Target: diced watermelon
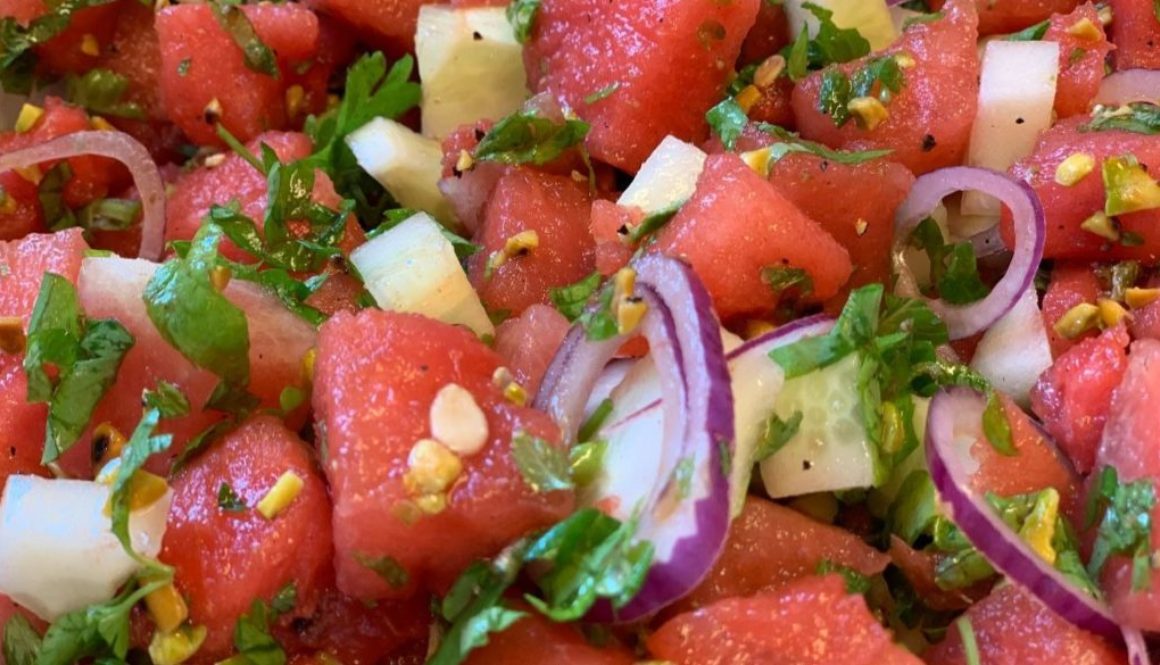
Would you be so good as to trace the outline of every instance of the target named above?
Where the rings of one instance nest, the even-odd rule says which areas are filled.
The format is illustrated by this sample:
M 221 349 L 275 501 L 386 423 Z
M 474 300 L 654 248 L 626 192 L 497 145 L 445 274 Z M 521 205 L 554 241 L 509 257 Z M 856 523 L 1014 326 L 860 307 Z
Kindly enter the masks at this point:
M 90 156 L 71 157 L 67 161 L 73 175 L 66 184 L 63 191 L 63 202 L 71 208 L 78 208 L 97 199 L 103 198 L 129 184 L 128 172 L 118 163 L 109 159 Z M 0 133 L 0 154 L 40 144 L 65 135 L 91 129 L 88 115 L 81 109 L 70 105 L 55 97 L 49 97 L 44 104 L 44 113 L 30 129 L 24 132 L 9 131 Z M 58 162 L 50 162 L 39 165 L 41 175 Z
M 779 295 L 763 281 L 762 273 L 765 268 L 790 268 L 804 270 L 812 281 L 811 300 L 822 301 L 835 295 L 851 273 L 849 254 L 829 234 L 734 154 L 709 155 L 692 198 L 658 235 L 650 249 L 687 260 L 705 284 L 722 319 L 728 319 L 742 315 L 769 313 L 778 303 Z
M 883 572 L 890 558 L 863 542 L 854 532 L 816 521 L 794 510 L 761 498 L 750 496 L 746 500 L 743 512 L 732 523 L 725 549 L 706 579 L 672 610 L 677 613 L 700 608 L 726 598 L 748 596 L 781 588 L 801 578 L 812 576 L 823 561 L 850 567 L 867 576 Z
M 44 230 L 43 216 L 38 196 L 38 186 L 17 173 L 10 171 L 0 173 L 0 241 L 19 239 L 29 234 Z
M 903 88 L 885 104 L 890 116 L 873 130 L 861 129 L 852 118 L 839 128 L 830 116 L 818 109 L 824 72 L 815 72 L 798 83 L 793 95 L 793 106 L 799 129 L 804 137 L 835 147 L 852 150 L 892 149 L 891 159 L 901 162 L 917 175 L 962 162 L 966 152 L 976 111 L 979 80 L 979 64 L 976 42 L 977 14 L 973 0 L 953 0 L 946 5 L 944 18 L 935 21 L 913 23 L 894 45 L 882 52 L 836 67 L 848 76 L 865 66 L 870 58 L 904 54 L 914 60 L 915 66 L 903 68 Z
M 599 648 L 590 644 L 580 632 L 573 626 L 552 622 L 522 603 L 519 608 L 529 612 L 529 616 L 517 622 L 502 632 L 490 635 L 487 645 L 472 652 L 463 665 L 540 665 L 550 663 L 573 665 L 631 665 L 637 661 L 629 651 L 618 647 Z
M 133 430 L 141 416 L 140 399 L 143 390 L 155 388 L 161 380 L 176 384 L 186 395 L 194 409 L 188 416 L 163 421 L 158 430 L 174 434 L 174 443 L 167 454 L 156 456 L 150 463 L 151 469 L 163 472 L 190 439 L 225 416 L 202 408 L 219 380 L 215 375 L 197 368 L 164 340 L 147 315 L 142 294 L 157 265 L 145 261 L 113 258 L 91 258 L 85 260 L 79 280 L 79 296 L 86 311 L 91 318 L 117 318 L 135 338 L 135 344 L 126 355 L 115 382 L 94 412 L 92 424 L 108 422 L 126 435 Z M 308 382 L 303 375 L 303 358 L 315 342 L 316 333 L 313 327 L 287 310 L 275 297 L 256 285 L 233 280 L 223 293 L 246 313 L 249 325 L 251 378 L 250 391 L 261 399 L 262 408 L 279 409 L 279 397 L 286 388 L 309 391 Z M 287 417 L 291 429 L 298 429 L 305 423 L 308 407 L 302 406 Z M 87 437 L 77 446 L 87 448 Z
M 1134 339 L 1146 338 L 1160 340 L 1160 301 L 1155 301 L 1143 307 L 1132 312 L 1132 318 L 1128 321 L 1129 331 Z
M 1077 505 L 1079 498 L 1079 482 L 1074 471 L 1058 449 L 1044 435 L 1026 413 L 1008 397 L 1002 396 L 1003 406 L 1011 431 L 1016 454 L 1011 456 L 1002 455 L 985 437 L 971 446 L 971 456 L 979 466 L 971 478 L 972 489 L 980 494 L 991 492 L 1003 496 L 1035 492 L 1051 486 L 1059 492 L 1062 505 L 1069 510 Z
M 979 663 L 1021 665 L 1053 665 L 1065 663 L 1077 665 L 1120 665 L 1128 661 L 1123 651 L 1092 634 L 1082 630 L 1053 613 L 1031 594 L 1012 584 L 998 586 L 987 598 L 968 609 L 967 613 L 979 650 Z M 945 640 L 924 653 L 924 659 L 928 665 L 967 665 L 961 635 L 953 624 Z
M 81 9 L 72 13 L 66 28 L 56 36 L 34 49 L 38 59 L 38 68 L 52 74 L 78 74 L 94 67 L 102 53 L 108 50 L 119 13 L 125 3 L 111 2 Z M 20 12 L 26 15 L 39 16 L 48 12 L 56 3 L 47 3 L 42 0 L 14 0 L 14 4 L 24 5 L 27 9 Z M 0 5 L 0 16 L 7 16 L 5 8 Z M 91 52 L 90 48 L 95 43 L 97 53 Z M 88 45 L 84 44 L 88 38 L 93 41 Z
M 1124 378 L 1113 394 L 1111 406 L 1096 461 L 1097 469 L 1107 465 L 1115 468 L 1122 484 L 1147 479 L 1160 490 L 1160 448 L 1154 444 L 1160 438 L 1160 411 L 1155 407 L 1160 401 L 1160 341 L 1147 339 L 1132 342 Z M 1123 557 L 1113 556 L 1105 568 L 1102 581 L 1114 614 L 1121 623 L 1151 631 L 1160 630 L 1160 576 L 1153 575 L 1149 587 L 1140 591 L 1133 590 L 1131 563 Z M 1150 548 L 1154 551 L 1160 548 L 1160 529 L 1152 528 Z M 1160 517 L 1160 504 L 1152 510 L 1151 518 L 1153 523 Z
M 489 119 L 470 125 L 464 125 L 451 133 L 442 141 L 443 159 L 443 176 L 439 183 L 439 189 L 452 205 L 456 217 L 468 233 L 474 234 L 480 229 L 488 201 L 500 178 L 508 171 L 508 167 L 497 162 L 478 162 L 468 171 L 459 171 L 456 165 L 465 150 L 470 155 L 493 124 Z
M 1052 16 L 1050 26 L 1042 39 L 1058 42 L 1060 46 L 1059 72 L 1054 107 L 1058 117 L 1065 118 L 1088 111 L 1104 77 L 1105 57 L 1114 47 L 1108 42 L 1096 9 L 1089 3 L 1082 5 L 1070 14 L 1057 14 Z M 1084 19 L 1090 21 L 1100 36 L 1092 40 L 1086 33 L 1074 34 L 1068 30 Z
M 1127 364 L 1126 348 L 1130 338 L 1122 325 L 1108 330 L 1096 338 L 1085 339 L 1061 355 L 1050 368 L 1041 375 L 1031 393 L 1031 408 L 1060 448 L 1067 454 L 1078 472 L 1085 475 L 1092 470 L 1114 391 L 1123 377 Z
M 644 218 L 643 212 L 638 208 L 626 208 L 611 201 L 595 200 L 592 205 L 589 227 L 595 243 L 595 261 L 597 270 L 604 276 L 611 275 L 625 266 L 632 257 L 633 250 L 622 238 L 620 231 L 638 225 Z
M 426 640 L 431 627 L 430 599 L 423 597 L 402 601 L 381 601 L 370 605 L 339 593 L 332 585 L 322 593 L 313 613 L 276 628 L 275 637 L 289 654 L 324 654 L 332 660 L 317 663 L 325 665 L 336 660 L 344 665 L 373 665 L 384 662 L 384 656 L 392 663 L 391 657 L 402 648 L 413 642 Z
M 431 3 L 435 0 L 306 0 L 305 4 L 321 13 L 331 15 L 356 28 L 359 32 L 376 46 L 396 55 L 414 50 L 414 39 L 420 6 Z
M 647 639 L 648 649 L 655 658 L 683 665 L 725 665 L 738 663 L 772 665 L 920 665 L 921 661 L 903 648 L 894 644 L 888 631 L 880 625 L 868 609 L 862 596 L 848 594 L 840 575 L 829 575 L 822 577 L 806 577 L 779 590 L 750 597 L 723 600 L 700 610 L 674 617 Z
M 482 226 L 474 239 L 483 249 L 469 259 L 469 275 L 488 310 L 518 315 L 534 303 L 548 303 L 548 288 L 570 284 L 588 275 L 595 269 L 594 244 L 588 228 L 591 200 L 587 184 L 566 176 L 553 175 L 527 168 L 510 169 L 499 179 L 486 208 Z M 524 231 L 534 231 L 538 236 L 538 245 L 524 254 L 512 256 L 488 274 L 488 264 L 494 254 L 503 250 L 507 240 Z
M 265 130 L 288 128 L 289 121 L 286 98 L 290 72 L 316 55 L 319 41 L 319 22 L 313 12 L 296 3 L 245 5 L 241 7 L 262 42 L 275 52 L 280 73 L 278 78 L 250 69 L 245 62 L 242 49 L 217 21 L 208 5 L 174 5 L 160 11 L 155 19 L 161 54 L 160 87 L 161 101 L 169 118 L 197 145 L 222 146 L 222 142 L 215 133 L 216 114 L 205 112 L 215 99 L 221 106 L 220 122 L 241 141 L 249 141 Z
M 1152 209 L 1116 216 L 1122 231 L 1139 235 L 1140 244 L 1113 242 L 1081 228 L 1081 224 L 1094 213 L 1104 209 L 1106 193 L 1101 176 L 1101 166 L 1105 158 L 1133 154 L 1144 167 L 1154 171 L 1160 167 L 1160 136 L 1118 131 L 1081 131 L 1080 127 L 1091 120 L 1084 115 L 1062 121 L 1043 133 L 1033 153 L 1013 166 L 1010 173 L 1032 185 L 1043 206 L 1047 222 L 1047 233 L 1044 258 L 1108 261 L 1135 259 L 1152 262 L 1160 258 L 1160 234 L 1156 230 L 1160 222 L 1160 210 Z M 1090 155 L 1097 161 L 1094 170 L 1075 184 L 1067 187 L 1055 181 L 1055 172 L 1061 162 L 1077 152 Z M 1001 230 L 1008 247 L 1014 242 L 1010 214 L 1005 211 Z
M 0 242 L 0 317 L 19 317 L 27 327 L 45 272 L 52 272 L 76 283 L 86 245 L 78 228 L 49 235 L 34 234 L 12 242 Z M 0 489 L 12 473 L 46 474 L 40 463 L 43 450 L 47 412 L 46 404 L 27 404 L 27 381 L 22 365 L 22 355 L 0 352 L 0 435 Z
M 1101 290 L 1101 282 L 1090 265 L 1066 262 L 1057 262 L 1052 270 L 1050 282 L 1043 299 L 1042 310 L 1045 325 L 1053 357 L 1057 358 L 1083 339 L 1095 336 L 1095 331 L 1089 331 L 1074 339 L 1067 339 L 1054 330 L 1056 324 L 1070 309 L 1082 303 L 1095 304 Z
M 979 15 L 979 35 L 1015 32 L 1047 19 L 1054 13 L 1065 13 L 1074 9 L 1081 0 L 1005 0 L 998 2 L 991 0 L 975 0 Z M 935 0 L 934 5 L 940 9 L 946 4 L 945 0 Z
M 792 105 L 792 98 L 794 86 L 790 78 L 782 76 L 776 79 L 773 84 L 759 89 L 762 95 L 747 112 L 747 116 L 754 122 L 764 122 L 791 129 L 796 128 L 796 121 Z
M 517 380 L 531 395 L 535 394 L 546 371 L 570 327 L 568 320 L 554 308 L 547 305 L 536 304 L 527 308 L 520 317 L 502 322 L 497 328 L 495 348 Z
M 22 26 L 26 26 L 34 19 L 44 14 L 47 10 L 44 0 L 0 0 L 0 15 L 13 18 Z
M 1160 68 L 1160 19 L 1156 16 L 1154 3 L 1149 0 L 1111 0 L 1110 4 L 1113 11 L 1112 40 L 1116 47 L 1115 60 L 1116 70 L 1123 70 L 1135 68 L 1154 69 Z
M 296 607 L 286 616 L 310 616 L 330 573 L 331 547 L 331 508 L 324 479 L 317 468 L 311 449 L 273 416 L 261 415 L 252 417 L 206 450 L 172 478 L 174 494 L 160 559 L 175 568 L 175 583 L 188 601 L 191 622 L 208 628 L 208 638 L 197 655 L 199 662 L 217 662 L 232 653 L 234 625 L 256 599 L 268 602 L 289 583 L 296 587 Z M 305 483 L 295 499 L 271 520 L 256 511 L 256 507 L 284 473 L 292 473 Z M 221 507 L 218 495 L 226 485 L 246 507 L 236 510 Z
M 790 153 L 772 166 L 769 178 L 774 187 L 818 224 L 849 252 L 853 270 L 843 293 L 833 299 L 838 309 L 844 304 L 846 291 L 870 283 L 888 283 L 891 275 L 890 249 L 893 239 L 894 212 L 910 192 L 914 177 L 905 167 L 895 162 L 881 159 L 850 165 L 836 163 L 811 154 Z
M 782 3 L 761 2 L 755 23 L 746 36 L 742 46 L 739 61 L 741 65 L 757 63 L 778 52 L 791 41 L 788 19 Z
M 532 37 L 524 50 L 530 88 L 535 92 L 550 91 L 592 125 L 587 144 L 594 158 L 633 173 L 668 133 L 686 141 L 700 142 L 707 136 L 706 111 L 719 101 L 746 35 L 755 22 L 761 0 L 731 0 L 727 2 L 706 2 L 702 0 L 651 0 L 647 2 L 594 2 L 590 0 L 545 0 L 536 18 Z M 597 101 L 590 96 L 615 85 L 614 92 Z
M 513 434 L 520 431 L 552 441 L 559 440 L 559 431 L 545 414 L 506 401 L 492 379 L 502 360 L 468 331 L 419 316 L 365 309 L 357 315 L 338 313 L 320 329 L 315 374 L 314 403 L 318 436 L 334 501 L 336 567 L 339 589 L 361 600 L 409 597 L 420 587 L 442 593 L 471 561 L 492 555 L 523 534 L 556 522 L 570 512 L 574 501 L 569 492 L 534 493 L 523 480 L 509 449 Z M 420 513 L 404 483 L 410 452 L 418 440 L 432 437 L 429 410 L 437 391 L 454 382 L 471 393 L 488 420 L 487 444 L 480 452 L 462 458 L 463 470 L 449 493 L 445 510 L 432 514 Z M 394 587 L 358 561 L 390 557 L 406 574 L 405 583 L 397 579 Z
M 937 552 L 915 550 L 897 536 L 892 534 L 889 553 L 892 563 L 900 570 L 924 606 L 935 611 L 949 611 L 962 610 L 988 593 L 994 580 L 983 580 L 963 589 L 944 590 L 938 585 L 936 572 L 940 559 L 948 555 Z

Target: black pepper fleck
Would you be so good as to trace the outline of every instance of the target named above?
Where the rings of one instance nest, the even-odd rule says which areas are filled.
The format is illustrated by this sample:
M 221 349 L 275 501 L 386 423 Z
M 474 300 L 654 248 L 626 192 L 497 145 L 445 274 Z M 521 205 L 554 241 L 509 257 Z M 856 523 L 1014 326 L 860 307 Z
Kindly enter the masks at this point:
M 935 137 L 931 134 L 925 134 L 922 140 L 922 149 L 924 152 L 928 152 L 934 149 L 937 145 Z

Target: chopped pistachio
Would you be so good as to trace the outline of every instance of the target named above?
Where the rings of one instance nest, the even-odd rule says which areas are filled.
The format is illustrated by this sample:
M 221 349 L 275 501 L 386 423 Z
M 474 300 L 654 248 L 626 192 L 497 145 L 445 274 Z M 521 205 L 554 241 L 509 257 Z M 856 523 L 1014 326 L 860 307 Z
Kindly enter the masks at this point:
M 1132 154 L 1109 158 L 1104 161 L 1102 172 L 1106 195 L 1104 212 L 1110 216 L 1139 211 L 1160 208 L 1160 186 Z
M 90 120 L 90 124 L 93 129 L 99 131 L 116 131 L 116 128 L 104 118 L 100 116 L 93 116 Z
M 1095 158 L 1089 153 L 1076 152 L 1069 156 L 1058 165 L 1055 172 L 1055 182 L 1061 185 L 1069 187 L 1075 185 L 1095 169 Z
M 80 51 L 84 54 L 91 57 L 96 57 L 100 56 L 101 52 L 100 44 L 95 35 L 91 33 L 87 33 L 82 36 L 80 47 Z
M 855 228 L 856 234 L 860 237 L 864 235 L 868 229 L 869 224 L 867 220 L 860 218 L 855 222 Z
M 768 321 L 760 319 L 749 319 L 745 324 L 743 337 L 746 339 L 753 339 L 772 332 L 776 329 L 775 325 Z
M 760 175 L 767 176 L 770 171 L 772 150 L 768 147 L 746 152 L 739 155 L 742 160 L 754 171 Z
M 1099 306 L 1091 303 L 1081 303 L 1069 309 L 1053 326 L 1057 334 L 1067 339 L 1074 339 L 1084 333 L 1097 327 L 1100 314 Z
M 1060 495 L 1055 489 L 1050 487 L 1040 493 L 1030 514 L 1020 530 L 1019 535 L 1029 546 L 1033 550 L 1049 564 L 1055 564 L 1057 553 L 1052 544 L 1058 519 Z
M 159 631 L 155 632 L 148 648 L 148 652 L 150 659 L 154 665 L 180 665 L 194 656 L 203 644 L 208 634 L 206 626 L 199 626 L 191 627 L 187 626 L 167 635 Z
M 914 67 L 917 63 L 913 56 L 907 53 L 900 52 L 895 55 L 894 58 L 897 65 L 901 68 L 906 69 Z
M 203 120 L 208 124 L 212 125 L 217 123 L 221 118 L 223 114 L 223 108 L 219 99 L 215 97 L 203 108 Z
M 1084 41 L 1098 41 L 1104 37 L 1102 30 L 1094 23 L 1090 19 L 1085 17 L 1077 21 L 1067 28 L 1067 33 Z
M 761 90 L 756 86 L 751 84 L 742 89 L 736 96 L 734 100 L 741 109 L 746 113 L 761 99 Z
M 206 157 L 203 163 L 206 168 L 212 169 L 220 166 L 225 162 L 226 158 L 225 153 L 215 153 Z
M 146 608 L 159 633 L 168 634 L 173 632 L 182 626 L 188 618 L 189 614 L 188 606 L 183 597 L 173 584 L 168 584 L 149 593 L 145 598 Z
M 1099 310 L 1100 319 L 1105 327 L 1114 327 L 1130 316 L 1122 304 L 1114 300 L 1106 298 L 1100 298 L 1097 302 L 1097 306 Z
M 272 520 L 289 508 L 299 495 L 304 487 L 305 483 L 303 479 L 293 471 L 286 471 L 278 479 L 273 486 L 259 502 L 256 507 L 259 513 L 268 520 Z
M 768 88 L 774 84 L 776 80 L 785 70 L 787 63 L 784 57 L 779 54 L 775 54 L 770 56 L 759 65 L 754 73 L 754 83 L 758 88 L 763 89 Z
M 306 98 L 305 91 L 301 85 L 296 84 L 288 87 L 284 95 L 287 113 L 290 118 L 295 118 L 304 110 Z
M 22 105 L 15 124 L 15 131 L 18 133 L 23 133 L 31 130 L 45 113 L 44 109 L 33 104 L 26 103 Z
M 221 292 L 225 290 L 229 283 L 232 277 L 232 272 L 229 267 L 220 265 L 214 267 L 210 272 L 211 283 L 216 291 Z
M 497 269 L 503 265 L 511 258 L 518 256 L 526 255 L 539 246 L 539 234 L 534 230 L 526 230 L 515 234 L 506 240 L 503 248 L 494 252 L 489 256 L 485 270 L 485 277 L 489 277 Z
M 889 111 L 877 97 L 857 97 L 847 102 L 847 109 L 854 117 L 860 127 L 869 131 L 873 130 L 889 118 Z
M 315 371 L 315 367 L 317 355 L 317 349 L 314 346 L 306 351 L 301 362 L 301 369 L 302 377 L 308 382 L 313 382 Z
M 462 173 L 471 170 L 475 162 L 474 158 L 471 152 L 465 149 L 461 149 L 455 166 L 455 171 Z
M 636 298 L 632 298 L 621 301 L 617 307 L 616 314 L 617 332 L 622 335 L 630 333 L 638 327 L 644 316 L 647 311 L 647 305 L 642 299 Z
M 420 439 L 413 447 L 408 458 L 409 469 L 404 476 L 404 485 L 412 497 L 418 497 L 445 492 L 458 479 L 463 470 L 462 462 L 458 456 L 441 443 L 433 439 Z
M 414 504 L 420 511 L 429 515 L 438 514 L 447 508 L 447 497 L 445 493 L 434 493 L 420 496 L 414 499 Z
M 526 389 L 518 383 L 513 381 L 503 388 L 503 392 L 505 399 L 518 406 L 523 406 L 527 404 L 528 400 L 528 395 Z
M 1130 287 L 1125 290 L 1125 302 L 1131 309 L 1139 309 L 1148 305 L 1160 298 L 1160 288 L 1146 288 Z
M 26 340 L 22 319 L 19 317 L 0 317 L 0 352 L 8 354 L 20 354 L 25 350 Z
M 429 409 L 430 426 L 433 437 L 453 452 L 460 455 L 471 455 L 480 451 L 487 442 L 489 432 L 487 418 L 470 391 L 455 383 L 449 383 L 438 391 Z
M 1115 221 L 1102 211 L 1097 211 L 1080 224 L 1081 229 L 1113 242 L 1119 241 L 1121 236 L 1118 225 Z

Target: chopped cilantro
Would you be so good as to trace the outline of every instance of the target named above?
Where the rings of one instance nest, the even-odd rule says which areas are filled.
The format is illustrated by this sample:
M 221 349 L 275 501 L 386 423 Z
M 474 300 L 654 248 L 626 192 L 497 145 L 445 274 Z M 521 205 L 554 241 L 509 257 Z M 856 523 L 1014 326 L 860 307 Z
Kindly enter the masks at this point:
M 885 56 L 871 60 L 854 72 L 852 79 L 836 68 L 829 68 L 823 72 L 818 102 L 818 110 L 830 116 L 836 126 L 843 126 L 852 115 L 849 109 L 850 102 L 857 98 L 874 96 L 884 104 L 889 102 L 893 94 L 900 92 L 904 84 L 904 75 L 902 70 L 894 56 Z
M 241 512 L 247 509 L 247 505 L 235 492 L 228 482 L 223 481 L 219 487 L 217 498 L 218 507 L 225 512 Z
M 26 617 L 19 613 L 15 613 L 8 620 L 3 629 L 3 641 L 0 655 L 8 665 L 35 665 L 41 647 L 42 639 L 38 632 L 34 629 Z
M 130 648 L 130 622 L 133 608 L 150 593 L 170 583 L 166 578 L 147 582 L 133 582 L 116 597 L 105 603 L 92 605 L 60 616 L 47 629 L 35 661 L 37 665 L 69 665 L 91 659 L 101 663 L 116 662 L 124 662 Z
M 809 56 L 809 41 L 808 26 L 803 25 L 799 34 L 784 53 L 786 61 L 786 72 L 789 78 L 795 82 L 802 79 L 808 74 L 810 61 Z
M 976 258 L 973 247 L 969 242 L 949 243 L 945 240 L 940 227 L 933 219 L 928 217 L 918 224 L 912 232 L 909 238 L 910 245 L 926 253 L 930 267 L 931 292 L 950 304 L 961 305 L 971 303 L 986 297 L 988 290 L 978 275 Z
M 209 3 L 211 9 L 220 26 L 225 30 L 238 47 L 242 50 L 245 64 L 250 70 L 276 78 L 280 77 L 276 55 L 260 38 L 253 24 L 237 4 L 218 1 Z
M 598 271 L 593 273 L 573 284 L 549 289 L 549 298 L 556 309 L 570 321 L 574 321 L 581 316 L 593 293 L 599 290 L 603 280 L 602 276 Z
M 512 28 L 517 40 L 521 44 L 526 44 L 531 35 L 537 15 L 541 7 L 542 0 L 511 0 L 506 10 L 506 17 Z
M 755 461 L 761 461 L 774 455 L 784 447 L 797 433 L 800 428 L 803 417 L 802 411 L 796 411 L 786 420 L 782 420 L 776 413 L 771 415 L 766 421 L 762 438 L 755 453 Z
M 472 650 L 487 644 L 489 634 L 503 631 L 527 614 L 502 606 L 503 593 L 514 583 L 522 564 L 521 555 L 525 545 L 517 544 L 493 564 L 478 562 L 469 567 L 458 579 L 439 605 L 439 613 L 450 625 L 434 654 L 427 660 L 428 665 L 460 665 Z
M 844 125 L 850 116 L 848 104 L 851 98 L 850 80 L 842 71 L 835 69 L 827 69 L 822 75 L 822 80 L 817 104 L 819 111 L 831 117 L 835 125 L 840 126 Z
M 132 335 L 116 320 L 88 320 L 82 312 L 75 288 L 67 279 L 52 273 L 45 273 L 30 321 L 23 367 L 27 377 L 27 398 L 30 403 L 48 403 L 48 417 L 42 462 L 47 464 L 55 461 L 78 441 L 87 426 L 97 404 L 114 381 L 123 358 L 134 342 Z
M 1080 132 L 1101 131 L 1123 131 L 1150 135 L 1160 133 L 1160 106 L 1146 102 L 1138 102 L 1121 106 L 1097 107 L 1092 114 L 1091 121 L 1079 127 Z
M 606 281 L 604 285 L 599 289 L 595 302 L 584 310 L 576 320 L 584 329 L 588 340 L 593 341 L 603 341 L 616 336 L 619 332 L 619 328 L 611 310 L 614 286 L 610 281 Z
M 728 97 L 710 109 L 706 114 L 706 120 L 714 134 L 718 136 L 727 150 L 733 150 L 737 140 L 741 135 L 749 119 L 745 112 L 732 97 Z
M 269 621 L 271 612 L 267 605 L 260 599 L 254 599 L 249 611 L 237 620 L 234 632 L 234 645 L 238 652 L 248 665 L 285 665 L 287 657 L 281 646 L 270 633 Z
M 888 149 L 878 150 L 854 151 L 834 150 L 822 144 L 800 138 L 797 134 L 778 126 L 767 123 L 758 123 L 757 128 L 779 139 L 771 145 L 770 164 L 775 163 L 788 154 L 797 152 L 815 155 L 825 160 L 846 165 L 854 165 L 888 156 L 892 151 Z
M 1087 570 L 1093 578 L 1097 577 L 1111 555 L 1121 555 L 1130 557 L 1132 562 L 1132 590 L 1141 590 L 1150 587 L 1152 560 L 1151 538 L 1152 530 L 1152 511 L 1156 504 L 1155 489 L 1151 480 L 1146 478 L 1127 483 L 1121 482 L 1115 469 L 1109 466 L 1103 468 L 1099 474 L 1088 511 L 1089 519 L 1103 510 Z
M 410 575 L 405 567 L 391 556 L 382 556 L 376 557 L 357 552 L 353 556 L 358 563 L 374 573 L 394 589 L 401 589 L 410 583 Z
M 805 296 L 813 292 L 813 281 L 809 274 L 803 269 L 788 266 L 777 265 L 764 268 L 761 272 L 761 280 L 777 294 L 781 295 L 791 290 L 799 296 Z
M 71 76 L 66 79 L 67 96 L 70 101 L 93 114 L 139 120 L 145 120 L 146 114 L 139 104 L 124 100 L 130 84 L 126 77 L 107 69 L 94 68 L 79 76 Z
M 538 493 L 569 489 L 573 487 L 571 475 L 571 462 L 567 450 L 544 439 L 530 435 L 519 430 L 513 437 L 511 442 L 513 458 L 526 484 Z
M 582 120 L 565 118 L 558 120 L 544 116 L 533 109 L 523 109 L 503 118 L 490 129 L 475 148 L 474 158 L 481 161 L 492 161 L 513 165 L 529 164 L 541 166 L 557 159 L 567 150 L 582 144 L 589 130 L 589 125 Z

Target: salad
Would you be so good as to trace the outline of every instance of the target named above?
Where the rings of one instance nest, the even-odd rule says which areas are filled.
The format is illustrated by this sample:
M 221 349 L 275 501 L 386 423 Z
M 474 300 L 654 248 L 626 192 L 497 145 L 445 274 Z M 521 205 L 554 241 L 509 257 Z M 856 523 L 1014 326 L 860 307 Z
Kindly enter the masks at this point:
M 1160 271 L 1160 5 L 1150 0 L 450 0 L 306 0 L 298 1 L 0 0 L 0 665 L 224 664 L 943 665 L 1148 665 L 1160 631 Z

